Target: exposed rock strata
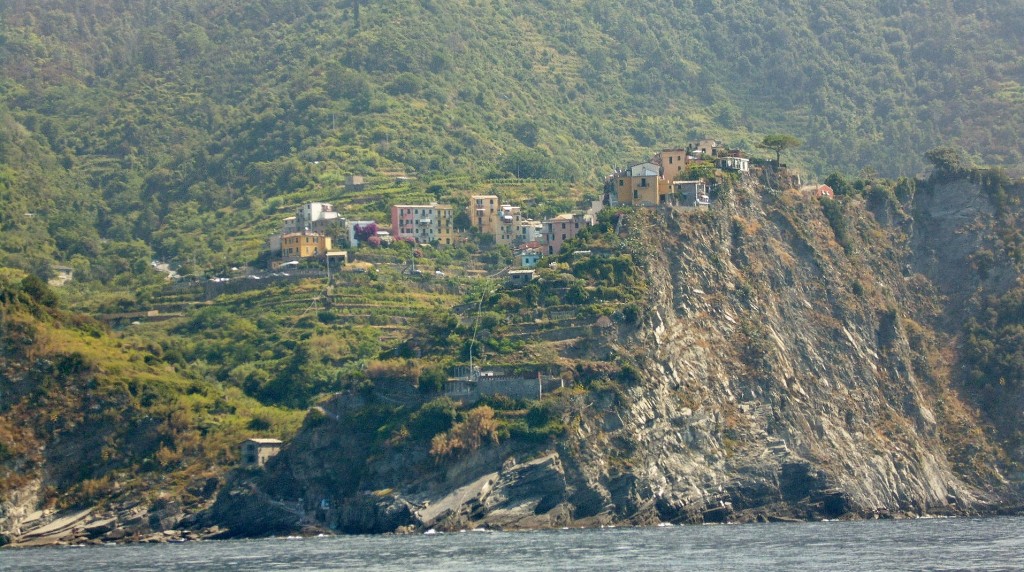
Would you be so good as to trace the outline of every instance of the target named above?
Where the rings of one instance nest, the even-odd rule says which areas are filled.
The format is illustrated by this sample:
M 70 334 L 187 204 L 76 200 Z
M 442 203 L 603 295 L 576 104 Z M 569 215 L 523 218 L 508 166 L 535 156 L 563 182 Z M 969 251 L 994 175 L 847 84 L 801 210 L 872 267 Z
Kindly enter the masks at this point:
M 880 227 L 862 207 L 851 208 L 852 249 L 838 245 L 817 201 L 791 195 L 761 197 L 754 189 L 742 189 L 722 201 L 715 213 L 648 213 L 634 216 L 628 225 L 653 291 L 641 325 L 588 341 L 589 352 L 610 354 L 635 366 L 640 379 L 617 396 L 593 395 L 570 416 L 572 432 L 560 442 L 539 447 L 512 443 L 487 447 L 451 463 L 433 464 L 422 446 L 370 452 L 360 447 L 360 436 L 343 427 L 346 397 L 336 398 L 333 413 L 301 434 L 260 483 L 273 498 L 304 498 L 302 515 L 292 523 L 316 522 L 342 532 L 373 532 L 482 527 L 527 528 L 625 523 L 754 521 L 989 512 L 1012 495 L 993 460 L 999 455 L 976 427 L 978 422 L 950 388 L 948 356 L 940 349 L 949 339 L 936 328 L 935 292 L 928 279 L 910 269 L 901 229 Z

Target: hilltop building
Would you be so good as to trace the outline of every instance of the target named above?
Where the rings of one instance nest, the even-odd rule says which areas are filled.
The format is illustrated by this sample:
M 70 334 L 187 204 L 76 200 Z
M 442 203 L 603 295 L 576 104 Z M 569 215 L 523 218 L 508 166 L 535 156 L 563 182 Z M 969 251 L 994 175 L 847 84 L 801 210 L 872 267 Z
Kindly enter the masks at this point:
M 515 244 L 521 244 L 536 243 L 544 240 L 544 226 L 542 222 L 529 219 L 524 219 L 519 222 Z
M 749 172 L 749 159 L 738 152 L 737 153 L 721 157 L 716 160 L 716 166 L 724 170 L 730 170 L 745 173 Z
M 329 221 L 334 221 L 339 218 L 339 214 L 330 203 L 312 202 L 299 207 L 294 218 L 295 231 L 308 230 L 313 230 L 314 223 L 325 223 Z
M 281 235 L 281 242 L 280 253 L 281 257 L 290 259 L 314 257 L 324 255 L 331 250 L 332 244 L 331 238 L 321 233 L 317 233 L 309 231 L 302 231 L 300 232 L 290 233 Z
M 661 170 L 659 166 L 653 163 L 648 162 L 633 165 L 623 170 L 613 173 L 610 179 L 613 190 L 609 197 L 614 197 L 614 205 L 654 206 L 665 203 L 670 192 L 670 187 L 668 183 L 661 175 Z
M 522 216 L 521 207 L 505 204 L 501 205 L 498 217 L 498 227 L 495 236 L 495 243 L 501 245 L 509 245 L 514 243 L 517 237 Z
M 525 244 L 515 251 L 515 261 L 518 266 L 526 269 L 535 268 L 542 255 L 542 244 L 535 242 Z
M 650 163 L 660 166 L 661 177 L 670 182 L 674 181 L 686 168 L 689 162 L 689 151 L 686 149 L 677 148 L 675 149 L 665 149 L 659 152 L 651 159 Z
M 547 254 L 555 254 L 561 251 L 563 244 L 567 241 L 575 238 L 581 229 L 587 226 L 582 213 L 564 213 L 543 222 L 545 233 Z
M 672 184 L 673 193 L 675 196 L 679 206 L 690 208 L 707 208 L 710 203 L 709 193 L 707 183 L 702 179 L 697 180 L 683 181 L 674 181 Z
M 698 159 L 703 156 L 708 157 L 714 157 L 718 156 L 721 150 L 722 146 L 721 142 L 713 139 L 703 139 L 690 144 L 691 152 Z
M 295 215 L 283 219 L 280 232 L 269 237 L 268 245 L 272 255 L 284 258 L 303 258 L 324 255 L 331 249 L 332 235 L 337 233 L 345 221 L 330 203 L 313 202 L 302 205 L 298 208 Z

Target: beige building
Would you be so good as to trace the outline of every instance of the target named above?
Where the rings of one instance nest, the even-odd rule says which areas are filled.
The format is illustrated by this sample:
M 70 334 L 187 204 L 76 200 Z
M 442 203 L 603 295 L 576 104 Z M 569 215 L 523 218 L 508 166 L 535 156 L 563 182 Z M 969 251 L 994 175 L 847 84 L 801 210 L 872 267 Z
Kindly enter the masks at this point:
M 412 238 L 418 243 L 435 243 L 439 245 L 451 245 L 454 241 L 453 221 L 454 217 L 452 205 L 440 205 L 435 203 L 427 205 L 392 205 L 392 233 L 395 238 Z
M 505 205 L 501 205 L 499 214 L 498 229 L 495 235 L 495 240 L 496 244 L 505 245 L 513 244 L 517 238 L 522 220 L 522 212 L 520 206 Z
M 687 158 L 689 152 L 685 149 L 666 149 L 659 152 L 652 158 L 651 163 L 660 166 L 662 177 L 669 182 L 675 181 L 686 168 L 688 162 Z

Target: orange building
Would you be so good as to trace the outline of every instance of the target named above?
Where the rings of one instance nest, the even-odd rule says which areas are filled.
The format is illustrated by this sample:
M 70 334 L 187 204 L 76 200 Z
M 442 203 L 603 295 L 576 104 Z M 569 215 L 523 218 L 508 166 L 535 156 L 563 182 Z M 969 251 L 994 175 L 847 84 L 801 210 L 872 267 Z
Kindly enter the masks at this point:
M 613 175 L 612 180 L 617 203 L 621 205 L 646 206 L 655 206 L 665 202 L 671 191 L 669 182 L 661 174 L 660 167 L 652 163 L 641 163 L 630 167 Z
M 689 153 L 687 149 L 665 149 L 656 154 L 650 162 L 659 166 L 663 178 L 668 181 L 671 182 L 677 179 L 680 173 L 684 171 L 688 163 L 687 158 Z

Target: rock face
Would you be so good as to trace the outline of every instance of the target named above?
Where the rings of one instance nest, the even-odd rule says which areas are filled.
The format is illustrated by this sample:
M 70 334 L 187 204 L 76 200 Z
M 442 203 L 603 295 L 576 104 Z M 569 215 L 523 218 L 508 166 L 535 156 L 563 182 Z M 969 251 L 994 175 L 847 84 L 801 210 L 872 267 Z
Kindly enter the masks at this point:
M 911 254 L 909 258 L 914 270 L 926 276 L 947 301 L 943 308 L 948 325 L 957 325 L 975 311 L 981 295 L 1001 294 L 1014 284 L 1018 276 L 1012 264 L 998 260 L 980 268 L 979 254 L 987 252 L 997 259 L 1000 248 L 996 227 L 1000 223 L 996 209 L 979 185 L 964 178 L 941 182 L 930 186 L 915 196 L 913 208 L 913 223 L 910 235 Z
M 355 408 L 321 415 L 280 456 L 260 485 L 276 499 L 303 497 L 308 519 L 348 533 L 480 527 L 527 528 L 625 523 L 754 521 L 988 512 L 1015 495 L 994 462 L 999 455 L 950 384 L 949 336 L 940 329 L 941 305 L 931 280 L 913 271 L 921 256 L 910 251 L 904 228 L 881 226 L 861 203 L 846 204 L 843 214 L 848 226 L 842 247 L 819 202 L 797 194 L 769 195 L 751 186 L 722 197 L 712 212 L 638 211 L 629 215 L 629 241 L 652 289 L 638 327 L 605 331 L 587 342 L 589 354 L 632 366 L 636 379 L 618 393 L 591 393 L 566 411 L 567 436 L 539 445 L 507 441 L 443 463 L 432 462 L 424 445 L 365 450 L 365 437 L 345 420 L 356 415 Z M 945 232 L 937 214 L 926 225 L 929 233 Z

